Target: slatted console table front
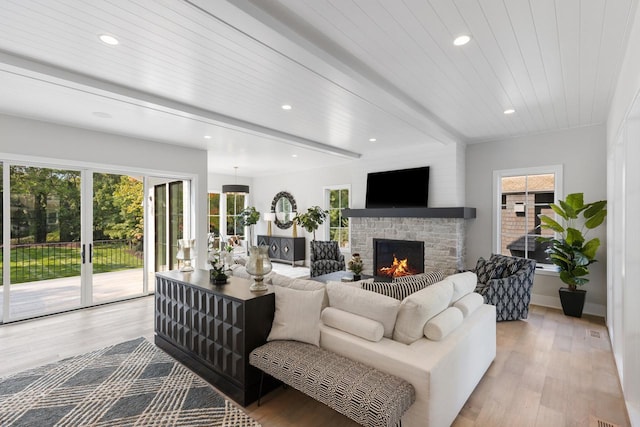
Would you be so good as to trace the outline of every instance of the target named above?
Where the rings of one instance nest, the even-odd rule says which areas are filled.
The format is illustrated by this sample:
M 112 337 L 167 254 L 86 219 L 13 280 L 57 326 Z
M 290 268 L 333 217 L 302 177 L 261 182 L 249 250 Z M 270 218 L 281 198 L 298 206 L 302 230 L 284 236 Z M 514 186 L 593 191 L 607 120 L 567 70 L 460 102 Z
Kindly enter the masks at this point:
M 155 312 L 155 344 L 240 404 L 245 406 L 257 400 L 261 372 L 249 364 L 249 356 L 252 351 L 265 343 L 272 324 L 275 308 L 275 298 L 272 290 L 260 293 L 249 292 L 250 281 L 232 276 L 227 285 L 217 286 L 210 283 L 208 270 L 197 270 L 189 273 L 174 271 L 156 273 Z M 274 382 L 269 388 L 276 387 Z

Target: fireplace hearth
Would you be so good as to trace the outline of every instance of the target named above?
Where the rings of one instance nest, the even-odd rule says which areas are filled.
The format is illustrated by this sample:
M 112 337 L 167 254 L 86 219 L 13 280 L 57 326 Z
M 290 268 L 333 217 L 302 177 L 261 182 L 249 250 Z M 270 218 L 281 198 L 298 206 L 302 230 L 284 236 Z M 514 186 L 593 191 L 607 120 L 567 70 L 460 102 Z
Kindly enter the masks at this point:
M 373 238 L 373 259 L 374 263 L 373 267 L 374 275 L 381 277 L 397 277 L 416 274 L 424 272 L 424 242 L 418 241 L 383 239 L 377 239 Z

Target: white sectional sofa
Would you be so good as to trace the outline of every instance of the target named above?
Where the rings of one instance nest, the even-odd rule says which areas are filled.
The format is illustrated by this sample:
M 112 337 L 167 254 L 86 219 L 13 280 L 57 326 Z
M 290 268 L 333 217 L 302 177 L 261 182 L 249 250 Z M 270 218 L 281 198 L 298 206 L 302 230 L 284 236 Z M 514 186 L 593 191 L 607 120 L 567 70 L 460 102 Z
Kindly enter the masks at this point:
M 441 427 L 450 426 L 496 356 L 496 336 L 495 307 L 484 303 L 480 295 L 473 293 L 476 283 L 475 274 L 469 272 L 450 276 L 411 295 L 401 302 L 386 296 L 359 288 L 359 284 L 323 283 L 301 279 L 292 279 L 272 274 L 270 280 L 274 285 L 297 290 L 325 290 L 323 300 L 317 311 L 328 322 L 316 322 L 319 326 L 319 346 L 328 350 L 408 381 L 415 389 L 416 401 L 402 416 L 402 427 Z M 304 330 L 299 336 L 293 331 L 291 339 L 303 340 L 316 344 L 313 333 Z M 288 328 L 305 328 L 304 324 L 315 324 L 307 322 L 288 322 Z M 282 329 L 282 323 L 278 327 L 278 339 L 290 332 Z M 278 293 L 276 293 L 276 317 L 284 315 L 278 312 Z M 326 307 L 332 308 L 323 312 Z M 298 297 L 301 293 L 293 293 Z

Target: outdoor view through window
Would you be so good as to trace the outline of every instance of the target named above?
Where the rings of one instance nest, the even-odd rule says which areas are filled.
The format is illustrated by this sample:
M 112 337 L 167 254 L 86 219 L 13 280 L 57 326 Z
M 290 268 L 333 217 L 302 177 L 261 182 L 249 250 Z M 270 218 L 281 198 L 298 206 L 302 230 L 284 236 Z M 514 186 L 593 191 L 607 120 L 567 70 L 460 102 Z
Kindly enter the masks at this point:
M 543 214 L 553 216 L 554 213 L 549 206 L 555 199 L 555 173 L 512 176 L 503 176 L 500 181 L 501 189 L 501 200 L 499 246 L 500 254 L 534 259 L 541 264 L 550 264 L 545 250 L 547 245 L 536 241 L 540 235 L 548 236 L 553 235 L 553 231 L 541 230 L 538 215 Z

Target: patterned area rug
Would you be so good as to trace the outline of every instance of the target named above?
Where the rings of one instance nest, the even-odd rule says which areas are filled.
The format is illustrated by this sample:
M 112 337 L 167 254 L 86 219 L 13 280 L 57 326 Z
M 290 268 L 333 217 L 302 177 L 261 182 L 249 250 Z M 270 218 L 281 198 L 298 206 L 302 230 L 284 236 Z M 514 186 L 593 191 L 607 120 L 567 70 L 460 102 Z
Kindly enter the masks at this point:
M 0 426 L 9 426 L 220 426 L 244 426 L 259 427 L 260 425 L 219 394 L 209 385 L 144 338 L 133 340 L 0 379 Z

